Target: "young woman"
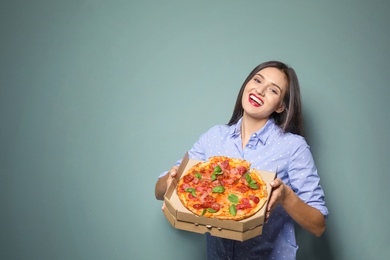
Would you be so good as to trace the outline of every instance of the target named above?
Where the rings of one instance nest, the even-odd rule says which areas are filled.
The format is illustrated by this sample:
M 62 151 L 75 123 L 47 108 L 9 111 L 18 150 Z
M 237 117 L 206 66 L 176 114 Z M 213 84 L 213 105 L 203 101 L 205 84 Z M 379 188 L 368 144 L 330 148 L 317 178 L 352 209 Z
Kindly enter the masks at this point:
M 274 188 L 267 207 L 266 220 L 262 235 L 243 242 L 220 238 L 207 235 L 207 259 L 295 259 L 297 248 L 294 230 L 294 221 L 316 236 L 320 236 L 325 230 L 325 219 L 328 214 L 324 199 L 324 193 L 319 183 L 320 179 L 309 147 L 303 136 L 303 132 L 300 89 L 295 71 L 284 63 L 276 61 L 269 61 L 259 65 L 248 75 L 239 92 L 231 119 L 227 125 L 217 125 L 202 135 L 189 151 L 190 158 L 205 161 L 212 156 L 225 156 L 244 159 L 250 162 L 252 167 L 260 170 L 273 171 L 277 170 L 277 178 L 269 184 Z M 180 160 L 169 171 L 161 174 L 156 184 L 155 193 L 157 199 L 162 200 L 167 187 L 175 177 Z

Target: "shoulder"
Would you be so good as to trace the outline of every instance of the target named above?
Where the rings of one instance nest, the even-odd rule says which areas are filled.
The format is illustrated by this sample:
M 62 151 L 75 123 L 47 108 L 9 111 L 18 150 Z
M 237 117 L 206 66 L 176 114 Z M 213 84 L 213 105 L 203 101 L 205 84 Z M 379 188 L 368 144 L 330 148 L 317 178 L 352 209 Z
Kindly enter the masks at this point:
M 273 139 L 277 140 L 286 144 L 288 144 L 296 146 L 306 146 L 308 145 L 305 138 L 303 136 L 296 134 L 290 133 L 292 132 L 287 132 L 283 131 L 280 127 L 275 124 L 273 124 L 272 127 L 272 135 Z
M 302 136 L 288 132 L 283 132 L 281 129 L 280 133 L 280 137 L 289 142 L 299 145 L 307 145 L 306 139 Z
M 305 138 L 302 136 L 288 132 L 285 132 L 280 129 L 280 131 L 278 131 L 274 132 L 273 136 L 272 136 L 270 141 L 272 142 L 279 147 L 284 147 L 280 149 L 282 149 L 288 154 L 294 158 L 294 155 L 310 153 L 310 147 Z

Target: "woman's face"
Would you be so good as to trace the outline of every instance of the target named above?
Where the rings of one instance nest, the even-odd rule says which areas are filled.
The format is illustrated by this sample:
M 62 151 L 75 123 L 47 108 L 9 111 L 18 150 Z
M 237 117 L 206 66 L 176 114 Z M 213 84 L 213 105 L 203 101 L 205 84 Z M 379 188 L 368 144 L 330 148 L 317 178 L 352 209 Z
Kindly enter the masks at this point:
M 260 119 L 268 119 L 273 112 L 281 113 L 284 109 L 283 99 L 287 91 L 288 81 L 286 76 L 283 72 L 276 68 L 268 67 L 261 70 L 249 81 L 245 87 L 242 98 L 242 105 L 244 110 L 244 114 L 253 118 Z

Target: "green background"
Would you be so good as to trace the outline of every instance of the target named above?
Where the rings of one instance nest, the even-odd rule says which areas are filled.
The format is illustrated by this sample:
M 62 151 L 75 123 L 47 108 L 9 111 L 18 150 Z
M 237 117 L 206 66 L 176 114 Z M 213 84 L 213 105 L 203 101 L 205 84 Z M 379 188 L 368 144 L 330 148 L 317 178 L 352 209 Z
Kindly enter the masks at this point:
M 203 259 L 205 255 L 205 236 L 173 229 L 162 214 L 161 202 L 154 199 L 154 186 L 158 175 L 183 156 L 200 135 L 213 125 L 228 123 L 238 91 L 247 74 L 258 64 L 271 59 L 281 60 L 295 67 L 301 83 L 307 139 L 312 148 L 322 181 L 330 214 L 324 236 L 317 238 L 297 228 L 299 246 L 298 259 L 384 259 L 390 255 L 389 207 L 389 109 L 386 105 L 390 96 L 388 63 L 390 59 L 389 1 L 303 1 L 121 1 L 117 0 L 19 1 L 0 2 L 0 259 Z

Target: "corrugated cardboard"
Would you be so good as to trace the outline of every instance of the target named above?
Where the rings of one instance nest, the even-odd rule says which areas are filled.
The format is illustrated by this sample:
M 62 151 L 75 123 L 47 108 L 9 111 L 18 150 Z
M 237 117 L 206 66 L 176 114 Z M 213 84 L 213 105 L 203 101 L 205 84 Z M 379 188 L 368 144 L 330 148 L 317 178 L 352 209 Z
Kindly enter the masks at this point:
M 165 205 L 164 210 L 164 214 L 173 227 L 179 229 L 203 234 L 207 232 L 214 236 L 232 239 L 240 241 L 244 241 L 253 237 L 260 235 L 262 231 L 266 208 L 267 204 L 254 215 L 246 219 L 238 221 L 230 220 L 222 220 L 200 216 L 194 214 L 184 207 L 177 195 L 176 190 L 177 182 L 188 169 L 200 161 L 189 159 L 188 154 L 186 153 L 178 170 L 176 178 L 174 180 L 168 188 L 164 198 Z M 277 173 L 273 172 L 259 171 L 265 183 L 269 184 L 274 179 Z M 271 192 L 271 186 L 267 184 L 268 198 L 267 203 Z

